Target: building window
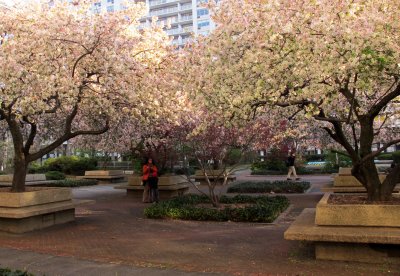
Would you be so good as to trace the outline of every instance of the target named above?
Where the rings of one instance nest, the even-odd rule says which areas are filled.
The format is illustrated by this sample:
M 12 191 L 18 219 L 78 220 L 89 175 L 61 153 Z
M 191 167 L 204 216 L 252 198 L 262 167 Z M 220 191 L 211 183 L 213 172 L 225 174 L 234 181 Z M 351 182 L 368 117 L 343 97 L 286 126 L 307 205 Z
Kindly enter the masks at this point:
M 107 12 L 114 12 L 114 6 L 108 6 L 107 8 Z
M 100 13 L 101 11 L 101 2 L 98 2 L 94 3 L 94 13 Z
M 197 11 L 197 17 L 201 17 L 202 16 L 210 14 L 208 13 L 210 12 L 206 9 L 201 9 Z
M 202 28 L 210 25 L 210 22 L 206 21 L 204 22 L 198 23 L 198 29 L 201 29 Z

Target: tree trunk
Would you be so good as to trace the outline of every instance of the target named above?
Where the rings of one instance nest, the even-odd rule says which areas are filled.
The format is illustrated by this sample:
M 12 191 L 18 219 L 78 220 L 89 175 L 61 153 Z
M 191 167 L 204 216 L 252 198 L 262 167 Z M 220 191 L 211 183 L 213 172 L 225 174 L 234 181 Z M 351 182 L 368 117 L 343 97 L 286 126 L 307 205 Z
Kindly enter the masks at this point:
M 395 187 L 400 181 L 400 164 L 398 164 L 393 168 L 391 168 L 386 178 L 382 184 L 381 193 L 381 200 L 387 201 L 391 200 L 392 196 L 392 193 Z
M 14 171 L 12 185 L 12 191 L 15 192 L 24 192 L 25 190 L 25 183 L 28 165 L 25 158 L 24 154 L 20 152 L 21 153 L 15 153 L 14 162 Z
M 12 137 L 13 141 L 14 155 L 14 171 L 11 191 L 16 192 L 25 192 L 25 182 L 27 171 L 28 162 L 24 151 L 24 142 L 19 123 L 14 116 L 6 118 Z
M 362 165 L 360 169 L 363 176 L 361 179 L 365 181 L 364 182 L 360 182 L 366 187 L 369 201 L 380 201 L 381 199 L 381 190 L 382 186 L 380 181 L 378 172 L 375 164 L 373 159 L 365 161 Z

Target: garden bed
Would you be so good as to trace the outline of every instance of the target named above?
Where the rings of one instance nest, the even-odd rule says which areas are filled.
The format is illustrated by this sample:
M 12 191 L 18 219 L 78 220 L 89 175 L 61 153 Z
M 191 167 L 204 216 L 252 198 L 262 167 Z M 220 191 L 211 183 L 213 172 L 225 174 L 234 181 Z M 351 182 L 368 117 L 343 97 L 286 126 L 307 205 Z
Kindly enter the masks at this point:
M 310 182 L 300 181 L 295 181 L 297 182 L 291 181 L 257 181 L 259 182 L 251 181 L 243 182 L 234 185 L 228 188 L 227 192 L 230 193 L 272 193 L 270 192 L 277 193 L 303 193 L 310 188 Z
M 42 186 L 53 187 L 71 187 L 90 186 L 97 185 L 98 181 L 94 179 L 63 179 L 65 180 L 61 180 L 54 183 L 44 185 Z
M 166 218 L 188 220 L 211 221 L 225 221 L 248 222 L 261 222 L 272 223 L 289 205 L 289 201 L 286 197 L 280 196 L 273 197 L 263 196 L 256 197 L 240 195 L 233 197 L 222 196 L 220 200 L 221 206 L 218 208 L 212 207 L 210 200 L 206 196 L 194 195 L 187 195 L 158 203 L 144 209 L 144 213 L 147 218 L 156 218 L 154 219 Z

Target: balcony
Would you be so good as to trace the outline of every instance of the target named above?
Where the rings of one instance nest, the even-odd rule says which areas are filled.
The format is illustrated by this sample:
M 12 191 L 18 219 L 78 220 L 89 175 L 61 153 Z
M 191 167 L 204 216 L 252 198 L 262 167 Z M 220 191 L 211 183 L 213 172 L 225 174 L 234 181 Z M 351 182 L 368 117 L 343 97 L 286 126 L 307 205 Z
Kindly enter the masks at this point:
M 189 33 L 193 32 L 193 26 L 187 26 L 182 28 L 182 33 Z
M 169 35 L 175 35 L 181 33 L 181 30 L 178 28 L 174 28 L 176 29 L 172 29 L 166 30 L 166 33 Z
M 193 16 L 191 15 L 189 16 L 181 16 L 180 22 L 191 21 L 193 20 Z
M 177 2 L 177 0 L 153 0 L 149 1 L 149 7 L 161 6 L 165 4 L 167 4 Z
M 180 6 L 180 11 L 191 10 L 192 10 L 192 4 L 190 3 L 186 3 Z
M 149 15 L 152 16 L 164 15 L 166 14 L 178 12 L 178 9 L 175 5 L 174 7 L 168 8 L 163 9 L 159 10 L 150 11 Z

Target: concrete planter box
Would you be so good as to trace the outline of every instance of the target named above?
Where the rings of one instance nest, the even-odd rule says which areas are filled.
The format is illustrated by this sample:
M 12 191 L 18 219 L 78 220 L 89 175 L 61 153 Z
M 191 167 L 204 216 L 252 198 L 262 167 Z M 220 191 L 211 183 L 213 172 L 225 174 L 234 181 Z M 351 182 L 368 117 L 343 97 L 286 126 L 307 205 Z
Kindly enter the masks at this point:
M 0 191 L 0 207 L 14 207 L 14 208 L 31 206 L 44 204 L 63 201 L 71 200 L 72 196 L 71 188 L 35 188 L 35 190 L 33 191 L 20 192 L 20 193 Z
M 85 171 L 85 176 L 119 176 L 124 174 L 125 173 L 121 170 L 96 170 L 94 171 Z
M 331 195 L 332 194 L 326 193 L 317 205 L 316 209 L 315 224 L 321 226 L 370 226 L 393 227 L 400 227 L 400 205 L 385 205 L 363 204 L 358 205 L 354 204 L 344 205 L 338 205 L 328 204 L 328 200 Z
M 40 181 L 46 181 L 46 177 L 45 174 L 27 174 L 26 177 L 25 181 L 27 182 Z M 13 175 L 11 174 L 7 175 L 0 175 L 0 182 L 10 182 L 10 184 L 13 180 Z
M 340 175 L 340 174 L 334 177 L 334 187 L 363 187 L 363 186 L 354 176 L 350 175 Z M 384 174 L 379 174 L 379 178 L 381 182 L 381 183 L 386 179 L 386 175 Z
M 71 188 L 36 188 L 31 191 L 16 193 L 4 191 L 0 191 L 0 231 L 15 233 L 23 233 L 35 230 L 46 228 L 54 225 L 66 223 L 75 220 L 75 207 L 84 204 L 95 202 L 91 200 L 72 200 Z

